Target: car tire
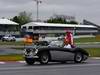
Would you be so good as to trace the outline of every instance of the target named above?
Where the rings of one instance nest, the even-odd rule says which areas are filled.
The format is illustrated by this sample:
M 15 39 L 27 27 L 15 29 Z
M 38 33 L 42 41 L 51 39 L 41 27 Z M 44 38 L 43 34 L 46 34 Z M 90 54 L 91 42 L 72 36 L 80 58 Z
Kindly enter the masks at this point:
M 74 62 L 77 63 L 81 63 L 83 59 L 83 56 L 81 52 L 76 52 L 74 58 Z
M 47 64 L 49 60 L 49 53 L 45 52 L 42 52 L 39 57 L 39 60 L 41 64 Z
M 29 65 L 33 65 L 35 62 L 33 58 L 25 58 L 26 63 Z

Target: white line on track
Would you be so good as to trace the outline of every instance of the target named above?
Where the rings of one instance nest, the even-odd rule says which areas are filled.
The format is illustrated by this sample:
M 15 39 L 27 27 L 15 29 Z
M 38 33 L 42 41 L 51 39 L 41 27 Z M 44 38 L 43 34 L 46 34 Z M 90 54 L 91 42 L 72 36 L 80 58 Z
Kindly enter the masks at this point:
M 6 64 L 6 62 L 0 62 L 0 64 Z
M 24 61 L 16 61 L 19 63 L 27 63 Z

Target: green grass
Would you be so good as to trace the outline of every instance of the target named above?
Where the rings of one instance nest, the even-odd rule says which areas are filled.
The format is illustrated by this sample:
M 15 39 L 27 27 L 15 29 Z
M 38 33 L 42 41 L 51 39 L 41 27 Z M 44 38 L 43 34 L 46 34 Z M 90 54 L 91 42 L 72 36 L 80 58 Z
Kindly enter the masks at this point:
M 85 50 L 89 52 L 87 53 L 89 53 L 90 57 L 100 57 L 100 48 L 88 48 Z
M 24 60 L 23 55 L 20 55 L 16 54 L 18 55 L 13 54 L 15 55 L 12 54 L 10 55 L 0 55 L 0 61 L 19 61 Z
M 80 38 L 74 39 L 74 42 L 76 43 L 80 43 L 93 42 L 100 42 L 100 38 L 90 37 L 86 38 Z
M 4 42 L 0 41 L 0 45 L 16 45 L 14 46 L 18 45 L 21 46 L 19 45 L 24 45 L 24 42 L 20 41 L 22 42 Z

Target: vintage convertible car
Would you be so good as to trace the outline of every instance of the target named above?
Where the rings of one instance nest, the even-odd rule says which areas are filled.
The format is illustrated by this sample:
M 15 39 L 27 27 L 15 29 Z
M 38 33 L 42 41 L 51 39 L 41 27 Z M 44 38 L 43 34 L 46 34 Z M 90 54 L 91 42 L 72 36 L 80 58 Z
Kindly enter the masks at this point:
M 50 61 L 55 62 L 53 61 L 59 62 L 63 62 L 63 63 L 67 61 L 74 61 L 76 63 L 81 63 L 81 62 L 86 60 L 87 59 L 89 55 L 88 52 L 81 48 L 76 48 L 78 47 L 74 48 L 64 48 L 60 46 L 61 44 L 61 42 L 59 43 L 60 45 L 59 46 L 57 42 L 56 43 L 57 45 L 50 45 L 50 44 L 54 44 L 55 43 L 50 43 L 48 46 L 48 44 L 38 43 L 37 43 L 32 46 L 25 47 L 24 53 L 24 57 L 27 64 L 30 65 L 34 64 L 35 61 L 38 61 L 42 64 L 46 64 Z

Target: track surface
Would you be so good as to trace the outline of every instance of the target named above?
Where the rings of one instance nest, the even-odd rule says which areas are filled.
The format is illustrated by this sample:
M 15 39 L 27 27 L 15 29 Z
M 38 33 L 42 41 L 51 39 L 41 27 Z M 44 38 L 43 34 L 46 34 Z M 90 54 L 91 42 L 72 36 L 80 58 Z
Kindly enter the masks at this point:
M 64 64 L 58 63 L 58 62 L 56 63 L 52 63 L 52 62 L 47 65 L 41 65 L 38 63 L 34 63 L 36 64 L 29 66 L 28 64 L 27 66 L 25 62 L 10 62 L 0 63 L 0 75 L 100 75 L 100 59 L 96 60 L 98 59 L 89 59 L 85 62 L 80 64 L 75 64 L 72 62 Z

